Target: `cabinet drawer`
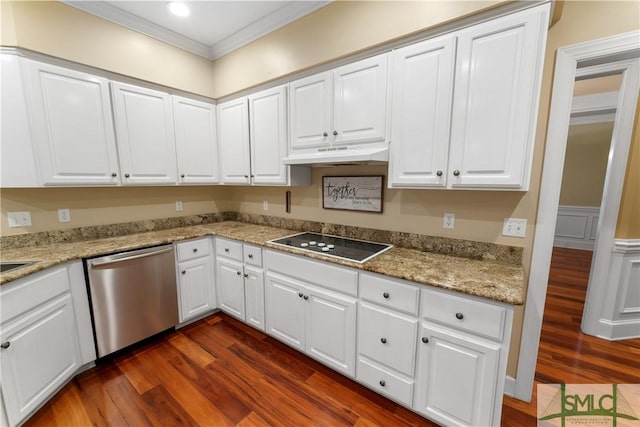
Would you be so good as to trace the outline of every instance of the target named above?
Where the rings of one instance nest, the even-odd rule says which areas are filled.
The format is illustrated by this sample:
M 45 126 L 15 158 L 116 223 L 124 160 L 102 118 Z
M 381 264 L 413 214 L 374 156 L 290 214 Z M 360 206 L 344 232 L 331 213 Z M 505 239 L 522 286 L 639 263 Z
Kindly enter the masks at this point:
M 358 362 L 357 379 L 361 381 L 377 392 L 384 395 L 388 396 L 405 405 L 411 407 L 412 403 L 414 384 L 413 380 L 408 380 L 394 374 L 375 365 L 363 358 L 359 358 Z
M 402 311 L 414 315 L 418 315 L 419 291 L 418 287 L 403 283 L 399 281 L 385 278 L 377 275 L 366 273 L 360 273 L 360 295 L 362 299 L 370 301 L 380 305 Z
M 428 289 L 423 289 L 421 306 L 423 319 L 432 320 L 460 329 L 501 341 L 504 335 L 505 321 L 507 309 L 503 307 L 482 302 L 474 299 L 462 297 Z
M 51 299 L 70 291 L 70 287 L 68 275 L 66 266 L 61 266 L 48 269 L 15 281 L 9 284 L 3 285 L 0 294 L 0 324 L 4 322 L 29 311 Z
M 247 264 L 259 267 L 262 267 L 262 252 L 260 247 L 244 244 L 243 246 L 244 262 Z
M 358 343 L 359 353 L 410 377 L 414 376 L 415 359 L 418 323 L 418 319 L 409 317 L 396 312 L 366 303 L 360 303 L 358 315 Z
M 239 261 L 243 262 L 243 246 L 241 242 L 220 238 L 216 238 L 216 252 L 217 256 L 221 256 L 233 259 Z
M 209 238 L 204 238 L 202 239 L 178 243 L 176 246 L 177 248 L 177 257 L 179 262 L 185 261 L 201 257 L 210 255 L 210 249 Z

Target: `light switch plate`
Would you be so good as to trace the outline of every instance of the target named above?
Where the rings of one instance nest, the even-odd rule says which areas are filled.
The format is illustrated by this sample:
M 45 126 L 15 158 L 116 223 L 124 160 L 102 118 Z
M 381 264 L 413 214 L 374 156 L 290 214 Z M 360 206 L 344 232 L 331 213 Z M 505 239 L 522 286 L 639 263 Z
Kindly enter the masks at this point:
M 268 200 L 263 200 L 263 209 L 264 211 L 268 211 Z
M 183 211 L 183 202 L 181 201 L 176 201 L 176 211 Z
M 32 225 L 30 213 L 29 211 L 23 211 L 21 212 L 8 212 L 7 216 L 8 222 L 10 228 L 31 226 Z
M 526 232 L 527 220 L 519 218 L 505 218 L 503 226 L 503 236 L 516 237 L 524 238 L 526 236 Z

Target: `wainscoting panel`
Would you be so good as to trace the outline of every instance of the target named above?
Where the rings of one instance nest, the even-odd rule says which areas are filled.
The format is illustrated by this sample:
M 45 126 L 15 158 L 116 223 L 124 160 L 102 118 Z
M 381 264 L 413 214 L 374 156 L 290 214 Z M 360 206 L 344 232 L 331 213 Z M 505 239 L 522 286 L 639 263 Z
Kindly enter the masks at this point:
M 554 246 L 577 249 L 590 250 L 594 249 L 596 235 L 599 216 L 599 207 L 564 206 L 559 206 L 554 241 Z

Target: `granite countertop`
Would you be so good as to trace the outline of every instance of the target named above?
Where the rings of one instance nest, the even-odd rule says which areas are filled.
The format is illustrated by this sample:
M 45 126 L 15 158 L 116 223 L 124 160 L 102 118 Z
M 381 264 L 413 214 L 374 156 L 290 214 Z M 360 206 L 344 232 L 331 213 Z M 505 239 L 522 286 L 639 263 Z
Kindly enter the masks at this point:
M 410 249 L 395 247 L 362 264 L 343 260 L 272 244 L 266 241 L 297 233 L 292 230 L 232 221 L 214 223 L 134 234 L 124 236 L 23 248 L 3 249 L 0 257 L 2 262 L 21 261 L 33 261 L 31 265 L 0 274 L 0 285 L 68 261 L 92 257 L 211 235 L 228 238 L 364 270 L 414 282 L 477 296 L 514 305 L 522 305 L 524 301 L 524 279 L 522 266 L 514 265 L 488 260 L 477 260 Z

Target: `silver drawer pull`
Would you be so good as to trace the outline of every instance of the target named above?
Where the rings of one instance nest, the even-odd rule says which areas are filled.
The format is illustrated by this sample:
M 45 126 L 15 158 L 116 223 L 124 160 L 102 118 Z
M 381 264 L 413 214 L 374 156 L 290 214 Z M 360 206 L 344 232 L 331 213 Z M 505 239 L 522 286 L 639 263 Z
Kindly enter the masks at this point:
M 464 316 L 461 312 L 457 312 L 455 316 L 458 320 L 462 320 L 464 317 Z

